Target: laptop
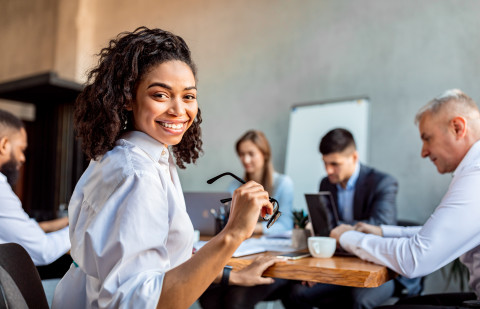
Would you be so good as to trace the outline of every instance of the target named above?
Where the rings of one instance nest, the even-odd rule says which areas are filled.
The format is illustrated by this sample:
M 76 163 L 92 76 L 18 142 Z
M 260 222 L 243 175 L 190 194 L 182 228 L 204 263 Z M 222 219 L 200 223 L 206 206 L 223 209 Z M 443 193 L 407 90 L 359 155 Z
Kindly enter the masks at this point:
M 220 200 L 231 196 L 230 192 L 184 192 L 184 196 L 187 212 L 192 222 L 194 229 L 199 230 L 201 235 L 210 236 L 215 235 L 215 218 L 211 211 L 213 209 L 218 212 L 220 206 L 222 206 Z
M 331 230 L 339 225 L 339 219 L 336 206 L 331 192 L 327 191 L 321 191 L 317 193 L 306 193 L 305 196 L 308 209 L 309 221 L 310 219 L 315 236 L 329 236 Z
M 313 231 L 315 236 L 329 236 L 332 229 L 339 225 L 339 218 L 336 206 L 331 192 L 327 191 L 321 191 L 317 193 L 307 193 L 305 194 L 308 210 L 309 219 L 312 225 Z M 336 248 L 335 255 L 350 256 L 355 256 L 340 247 Z

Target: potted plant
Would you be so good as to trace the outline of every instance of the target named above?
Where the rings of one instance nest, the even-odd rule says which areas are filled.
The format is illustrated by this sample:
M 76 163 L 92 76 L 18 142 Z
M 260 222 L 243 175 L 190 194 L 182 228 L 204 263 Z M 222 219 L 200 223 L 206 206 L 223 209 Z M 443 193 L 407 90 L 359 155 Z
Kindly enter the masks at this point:
M 301 210 L 296 210 L 292 211 L 293 220 L 294 224 L 294 228 L 292 231 L 292 247 L 296 249 L 303 249 L 307 247 L 307 240 L 309 236 L 309 231 L 305 229 L 308 220 L 308 216 L 302 208 Z

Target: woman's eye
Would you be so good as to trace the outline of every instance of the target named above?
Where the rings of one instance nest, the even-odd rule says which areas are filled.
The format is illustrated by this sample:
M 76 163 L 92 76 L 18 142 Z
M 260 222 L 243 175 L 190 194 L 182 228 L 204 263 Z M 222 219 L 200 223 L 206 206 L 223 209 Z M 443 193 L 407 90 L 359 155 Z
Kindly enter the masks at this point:
M 186 94 L 185 99 L 190 100 L 195 100 L 195 96 L 193 95 L 187 95 Z
M 155 98 L 162 99 L 167 97 L 166 94 L 162 93 L 156 93 L 152 96 Z

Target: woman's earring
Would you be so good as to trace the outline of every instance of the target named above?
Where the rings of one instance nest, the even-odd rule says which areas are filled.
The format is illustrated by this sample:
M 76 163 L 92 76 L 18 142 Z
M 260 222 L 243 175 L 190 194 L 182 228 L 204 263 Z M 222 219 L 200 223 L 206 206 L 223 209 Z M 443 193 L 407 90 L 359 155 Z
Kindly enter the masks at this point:
M 124 114 L 126 113 L 122 113 L 121 116 L 121 124 L 122 122 L 121 130 L 126 130 L 127 128 L 128 123 L 128 119 L 127 115 Z

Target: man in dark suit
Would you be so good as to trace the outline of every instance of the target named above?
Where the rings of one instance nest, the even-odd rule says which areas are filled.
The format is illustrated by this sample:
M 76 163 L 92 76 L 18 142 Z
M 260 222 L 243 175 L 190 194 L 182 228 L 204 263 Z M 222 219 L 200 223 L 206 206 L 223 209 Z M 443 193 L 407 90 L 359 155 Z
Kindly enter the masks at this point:
M 327 175 L 321 182 L 320 187 L 320 191 L 330 191 L 338 208 L 339 217 L 341 221 L 354 223 L 361 221 L 377 225 L 382 224 L 396 224 L 396 196 L 398 188 L 397 181 L 391 176 L 359 163 L 359 158 L 354 139 L 351 133 L 344 129 L 339 128 L 329 131 L 322 139 L 319 147 L 323 158 Z
M 359 157 L 352 134 L 346 129 L 338 128 L 330 131 L 322 138 L 319 148 L 323 159 L 327 175 L 321 182 L 319 191 L 328 191 L 332 193 L 340 221 L 351 224 L 361 221 L 377 225 L 384 224 L 396 224 L 396 198 L 398 187 L 397 181 L 391 176 L 359 163 Z M 325 284 L 316 284 L 312 286 L 298 284 L 293 286 L 290 300 L 283 303 L 288 303 L 288 307 L 307 308 L 314 306 L 324 308 L 352 308 L 365 309 L 375 307 L 383 303 L 395 293 L 395 282 L 392 280 L 376 288 L 359 288 L 347 287 Z

